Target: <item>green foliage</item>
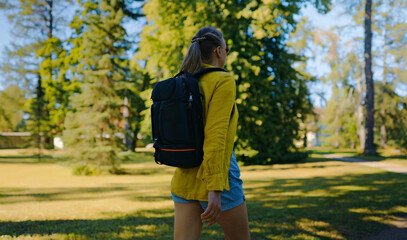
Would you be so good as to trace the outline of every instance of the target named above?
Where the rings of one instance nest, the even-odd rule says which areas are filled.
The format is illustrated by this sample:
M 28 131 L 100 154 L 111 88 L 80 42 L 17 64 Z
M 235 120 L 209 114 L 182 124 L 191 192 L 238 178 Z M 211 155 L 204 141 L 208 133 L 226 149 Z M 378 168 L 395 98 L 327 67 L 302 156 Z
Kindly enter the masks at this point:
M 143 91 L 150 87 L 149 85 L 150 79 L 149 74 L 142 70 L 136 62 L 130 61 L 130 76 L 129 80 L 132 83 L 130 87 L 119 91 L 119 96 L 125 96 L 128 98 L 129 104 L 128 108 L 129 112 L 128 122 L 130 126 L 131 135 L 132 141 L 132 150 L 133 152 L 137 144 L 139 134 L 142 130 L 142 123 L 145 118 L 144 112 L 146 111 L 150 112 L 150 108 L 146 108 L 145 98 L 143 98 Z
M 398 98 L 399 101 L 396 101 L 397 105 L 389 105 L 393 107 L 387 108 L 388 112 L 387 123 L 389 133 L 388 135 L 391 136 L 389 143 L 399 148 L 404 152 L 407 153 L 407 121 L 406 123 L 407 115 L 407 96 L 403 98 Z
M 71 1 L 11 0 L 0 4 L 13 26 L 13 35 L 17 40 L 6 51 L 7 56 L 1 67 L 7 82 L 20 86 L 21 92 L 7 88 L 0 95 L 1 102 L 8 103 L 0 105 L 0 129 L 9 131 L 26 129 L 34 133 L 35 140 L 42 132 L 43 140 L 42 146 L 52 147 L 52 135 L 62 133 L 68 126 L 68 145 L 72 144 L 80 148 L 96 148 L 110 156 L 119 149 L 125 149 L 120 139 L 114 135 L 123 132 L 123 99 L 127 96 L 129 113 L 128 121 L 130 128 L 127 133 L 132 139 L 132 150 L 140 134 L 144 145 L 151 142 L 150 96 L 152 86 L 158 81 L 175 75 L 188 48 L 193 34 L 201 27 L 211 25 L 220 28 L 231 51 L 225 68 L 234 74 L 238 89 L 237 101 L 239 112 L 239 123 L 236 150 L 246 164 L 263 164 L 292 161 L 299 150 L 292 142 L 302 139 L 309 128 L 306 119 L 312 108 L 306 83 L 315 80 L 304 62 L 320 53 L 309 48 L 309 41 L 320 44 L 328 53 L 324 59 L 331 65 L 332 71 L 324 81 L 335 85 L 332 98 L 328 102 L 322 121 L 325 126 L 326 143 L 340 147 L 355 147 L 359 146 L 363 111 L 359 111 L 364 89 L 358 88 L 356 82 L 361 83 L 363 59 L 361 38 L 344 43 L 340 37 L 340 29 L 322 32 L 313 28 L 306 19 L 300 21 L 297 17 L 301 8 L 308 4 L 314 5 L 320 13 L 326 13 L 331 7 L 330 0 L 262 1 L 249 0 L 147 1 L 143 10 L 148 22 L 141 34 L 137 52 L 131 62 L 127 60 L 131 43 L 122 24 L 129 20 L 137 20 L 141 15 L 140 0 L 101 1 L 79 1 L 81 6 L 69 26 L 72 31 L 71 37 L 65 40 L 60 33 L 64 31 L 65 16 L 56 16 L 56 12 L 66 7 Z M 376 99 L 375 104 L 375 139 L 385 139 L 390 146 L 406 149 L 405 98 L 397 94 L 396 86 L 406 83 L 405 59 L 407 39 L 403 11 L 407 6 L 406 1 L 390 0 L 373 0 L 374 63 Z M 364 1 L 338 1 L 345 5 L 354 20 L 351 27 L 363 25 Z M 87 151 L 78 151 L 77 160 L 94 161 L 98 155 Z M 22 108 L 27 111 L 29 119 L 22 122 Z M 14 101 L 16 95 L 29 100 Z M 386 129 L 387 137 L 383 133 L 381 129 Z M 107 159 L 103 164 L 111 164 Z
M 66 71 L 68 68 L 64 60 L 66 53 L 63 42 L 58 36 L 61 32 L 65 33 L 66 14 L 59 13 L 72 3 L 72 0 L 57 1 L 53 0 L 46 1 L 40 0 L 12 0 L 6 2 L 0 6 L 5 12 L 12 26 L 11 31 L 14 41 L 6 51 L 7 57 L 2 66 L 2 70 L 5 74 L 7 81 L 12 81 L 28 90 L 30 94 L 27 112 L 29 116 L 29 121 L 27 121 L 27 130 L 34 133 L 34 139 L 38 139 L 38 135 L 42 135 L 42 144 L 37 141 L 38 146 L 53 147 L 52 138 L 54 134 L 62 132 L 64 118 L 69 105 L 68 101 L 70 93 L 68 89 L 69 82 L 66 78 Z
M 66 62 L 67 54 L 67 50 L 63 47 L 64 42 L 60 39 L 56 37 L 53 37 L 43 42 L 40 49 L 36 52 L 38 58 L 42 59 L 40 66 L 39 73 L 41 77 L 44 90 L 44 99 L 47 105 L 46 107 L 47 115 L 46 124 L 50 134 L 61 134 L 64 128 L 64 124 L 65 117 L 69 109 L 69 97 L 77 90 L 72 86 L 72 82 L 67 78 L 66 74 L 69 68 Z
M 299 122 L 310 108 L 310 103 L 304 77 L 291 66 L 300 59 L 297 55 L 289 53 L 286 47 L 286 43 L 290 32 L 295 31 L 296 23 L 294 17 L 306 1 L 265 1 L 261 3 L 257 1 L 165 1 L 151 0 L 144 7 L 144 12 L 149 22 L 144 28 L 141 36 L 140 49 L 135 58 L 141 60 L 146 60 L 145 69 L 153 76 L 155 81 L 165 79 L 176 73 L 190 44 L 190 40 L 200 27 L 211 25 L 220 28 L 224 35 L 225 40 L 231 51 L 227 61 L 227 69 L 233 73 L 238 85 L 238 100 L 239 118 L 237 152 L 246 156 L 242 159 L 248 159 L 246 164 L 260 162 L 264 159 L 273 158 L 269 163 L 285 161 L 287 155 L 296 149 L 292 141 L 299 136 Z M 319 10 L 328 10 L 330 1 L 318 1 L 313 3 L 320 6 Z M 247 152 L 255 153 L 250 158 Z
M 42 84 L 42 80 L 41 76 L 38 76 L 37 85 L 32 98 L 28 100 L 29 110 L 29 114 L 30 112 L 29 118 L 27 122 L 27 126 L 28 130 L 32 133 L 31 141 L 33 146 L 37 147 L 39 149 L 44 148 L 51 148 L 52 144 L 49 141 L 49 139 L 44 141 L 44 132 L 48 137 L 51 131 L 48 124 L 46 124 L 49 116 L 47 109 L 47 103 L 44 96 L 44 88 Z
M 401 143 L 407 136 L 403 130 L 407 124 L 402 120 L 405 109 L 403 98 L 396 91 L 396 85 L 406 83 L 405 79 L 406 54 L 407 38 L 403 32 L 407 27 L 403 15 L 407 5 L 406 1 L 390 0 L 392 1 L 373 0 L 373 18 L 372 23 L 374 43 L 373 48 L 373 59 L 375 86 L 375 116 L 374 114 L 376 144 L 382 147 L 391 146 L 405 149 Z M 327 52 L 325 58 L 331 66 L 331 72 L 325 80 L 333 85 L 333 95 L 328 104 L 323 121 L 326 128 L 325 132 L 328 136 L 324 141 L 334 147 L 352 147 L 357 145 L 355 137 L 358 133 L 361 141 L 365 138 L 360 137 L 363 120 L 355 115 L 364 114 L 361 110 L 358 114 L 358 107 L 362 107 L 362 97 L 366 90 L 357 85 L 361 84 L 363 61 L 363 44 L 362 39 L 356 37 L 350 40 L 345 40 L 340 37 L 345 29 L 363 25 L 365 1 L 339 1 L 347 8 L 354 21 L 350 26 L 338 27 L 328 31 L 316 33 L 316 43 L 324 47 Z M 353 88 L 354 90 L 349 103 L 346 99 L 346 92 Z
M 83 165 L 78 165 L 73 168 L 73 175 L 83 175 L 87 176 L 94 175 L 100 175 L 102 171 L 101 170 L 101 169 L 96 166 L 92 166 L 85 164 L 81 164 Z
M 0 132 L 9 131 L 17 131 L 21 129 L 23 124 L 23 114 L 25 110 L 26 99 L 25 98 L 25 91 L 16 85 L 10 85 L 2 91 L 0 91 L 0 103 L 1 101 L 0 110 Z
M 333 93 L 331 99 L 327 102 L 327 106 L 324 112 L 323 116 L 321 120 L 324 125 L 325 129 L 322 131 L 327 137 L 324 138 L 324 143 L 330 146 L 337 148 L 343 147 L 354 148 L 358 145 L 358 139 L 357 128 L 358 130 L 357 119 L 355 113 L 356 99 L 353 93 L 353 88 L 343 89 L 334 88 Z
M 358 56 L 354 53 L 347 53 L 340 50 L 342 46 L 340 44 L 338 35 L 331 31 L 323 33 L 323 37 L 328 38 L 329 43 L 327 45 L 331 49 L 326 58 L 331 67 L 331 71 L 327 77 L 327 81 L 332 84 L 332 96 L 328 101 L 321 120 L 324 128 L 323 132 L 326 137 L 323 140 L 324 144 L 332 146 L 336 148 L 343 147 L 356 148 L 359 144 L 358 133 L 360 126 L 358 122 L 357 112 L 359 103 L 359 92 L 354 85 L 356 80 L 360 81 L 361 75 L 361 68 L 359 63 Z
M 305 151 L 291 151 L 282 156 L 278 158 L 267 157 L 261 158 L 257 157 L 251 157 L 251 154 L 242 155 L 238 157 L 238 160 L 243 162 L 244 165 L 264 165 L 279 164 L 296 163 L 304 161 L 309 156 L 309 152 Z
M 78 37 L 82 44 L 77 44 L 78 50 L 72 50 L 78 63 L 75 72 L 79 81 L 81 81 L 81 92 L 71 97 L 73 111 L 68 113 L 65 123 L 64 139 L 67 145 L 75 149 L 74 159 L 85 167 L 76 168 L 77 173 L 91 173 L 95 172 L 94 168 L 109 168 L 112 173 L 118 169 L 119 159 L 116 153 L 122 146 L 121 140 L 116 136 L 122 129 L 121 125 L 122 117 L 120 109 L 123 105 L 123 96 L 129 96 L 131 103 L 140 103 L 139 98 L 133 97 L 135 84 L 129 69 L 129 62 L 126 56 L 126 51 L 130 48 L 130 44 L 125 38 L 126 32 L 122 25 L 124 16 L 122 5 L 117 2 L 103 1 L 82 1 L 83 12 L 78 12 L 72 25 L 77 27 L 79 33 L 83 30 L 83 36 Z M 79 25 L 86 23 L 86 27 Z

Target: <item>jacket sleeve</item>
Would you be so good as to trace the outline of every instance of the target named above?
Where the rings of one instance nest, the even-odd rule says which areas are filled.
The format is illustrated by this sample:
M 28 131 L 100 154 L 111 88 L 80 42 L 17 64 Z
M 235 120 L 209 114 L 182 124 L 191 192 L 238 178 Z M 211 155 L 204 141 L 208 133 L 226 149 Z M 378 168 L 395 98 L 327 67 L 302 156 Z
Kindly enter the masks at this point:
M 222 74 L 221 80 L 217 84 L 208 105 L 207 111 L 206 122 L 204 132 L 204 143 L 203 147 L 204 155 L 202 164 L 198 172 L 197 177 L 204 181 L 208 191 L 223 191 L 224 178 L 228 176 L 223 176 L 224 174 L 222 170 L 225 164 L 225 148 L 227 135 L 232 111 L 235 104 L 236 92 L 236 85 L 233 77 L 229 74 Z

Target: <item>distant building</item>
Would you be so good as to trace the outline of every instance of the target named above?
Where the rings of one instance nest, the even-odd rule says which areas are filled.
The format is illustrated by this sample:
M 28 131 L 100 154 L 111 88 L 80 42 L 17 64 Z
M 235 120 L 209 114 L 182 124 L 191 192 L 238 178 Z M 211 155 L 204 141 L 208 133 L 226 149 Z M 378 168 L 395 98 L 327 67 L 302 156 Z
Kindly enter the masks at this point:
M 62 149 L 64 148 L 64 144 L 61 137 L 55 137 L 53 140 L 53 142 L 54 148 L 58 149 Z
M 0 135 L 0 149 L 26 148 L 30 146 L 30 141 L 31 133 L 27 132 L 1 132 Z
M 313 107 L 313 114 L 308 115 L 304 123 L 300 123 L 300 129 L 302 130 L 303 134 L 300 140 L 296 141 L 294 141 L 295 146 L 299 147 L 303 147 L 304 145 L 304 139 L 306 135 L 307 144 L 305 145 L 308 147 L 319 146 L 323 145 L 320 139 L 321 137 L 321 127 L 319 124 L 319 120 L 322 115 L 324 111 L 324 109 L 315 107 L 314 109 Z M 303 135 L 306 134 L 305 136 Z

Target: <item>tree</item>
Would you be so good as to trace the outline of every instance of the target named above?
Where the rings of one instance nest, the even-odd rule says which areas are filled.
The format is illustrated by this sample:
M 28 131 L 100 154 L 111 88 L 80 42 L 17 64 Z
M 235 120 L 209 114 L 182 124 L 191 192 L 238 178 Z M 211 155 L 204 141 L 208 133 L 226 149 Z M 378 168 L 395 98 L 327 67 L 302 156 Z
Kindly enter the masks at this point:
M 32 138 L 33 145 L 37 147 L 38 151 L 38 160 L 41 160 L 41 151 L 44 147 L 44 140 L 43 142 L 44 135 L 43 133 L 50 129 L 45 129 L 46 125 L 44 122 L 48 119 L 47 113 L 45 110 L 47 105 L 44 96 L 44 89 L 42 83 L 42 77 L 38 74 L 37 86 L 35 90 L 31 100 L 29 103 L 30 109 L 30 114 L 28 119 L 30 130 L 33 131 Z
M 147 89 L 151 88 L 150 84 L 151 80 L 150 76 L 147 72 L 140 68 L 139 64 L 135 61 L 130 61 L 130 64 L 132 79 L 134 79 L 133 84 L 129 95 L 129 110 L 130 112 L 128 120 L 129 120 L 132 142 L 132 151 L 135 151 L 137 144 L 139 132 L 147 140 L 152 140 L 152 137 L 148 139 L 152 131 L 143 132 L 143 121 L 146 125 L 146 121 L 151 121 L 151 118 L 149 116 L 150 112 L 150 108 L 147 108 L 146 101 L 150 99 L 151 94 L 146 94 Z M 145 115 L 148 114 L 148 117 Z
M 371 70 L 379 73 L 372 77 L 375 90 L 374 96 L 374 139 L 379 139 L 382 148 L 389 143 L 394 144 L 396 135 L 388 133 L 393 133 L 395 118 L 402 105 L 402 99 L 397 92 L 396 89 L 399 84 L 403 84 L 403 69 L 405 69 L 405 52 L 407 40 L 403 31 L 407 26 L 404 22 L 404 14 L 407 4 L 405 1 L 394 0 L 388 1 L 376 0 L 371 3 L 371 11 L 375 13 L 371 15 L 372 35 L 376 37 L 371 42 Z M 332 69 L 332 71 L 338 71 L 342 72 L 347 69 L 351 69 L 352 75 L 341 74 L 341 82 L 345 83 L 341 87 L 347 88 L 348 84 L 356 89 L 358 99 L 356 112 L 358 120 L 360 126 L 358 131 L 359 135 L 361 148 L 365 149 L 366 138 L 362 124 L 368 123 L 363 120 L 366 114 L 362 108 L 367 107 L 367 98 L 370 94 L 365 94 L 366 89 L 363 88 L 362 83 L 367 76 L 360 70 L 363 64 L 366 71 L 365 57 L 369 55 L 359 52 L 363 44 L 364 36 L 354 35 L 345 37 L 347 38 L 351 37 L 350 41 L 341 36 L 336 47 L 338 48 L 337 52 L 344 53 L 336 60 L 342 64 L 331 65 L 332 68 L 336 68 L 341 67 L 341 69 Z M 333 31 L 343 34 L 356 29 L 362 27 L 365 19 L 366 6 L 365 1 L 339 1 L 350 11 L 347 11 L 354 20 L 351 24 L 344 26 L 334 28 Z M 347 65 L 353 65 L 353 68 L 345 67 Z M 378 144 L 379 140 L 373 143 Z M 365 101 L 361 100 L 366 97 Z
M 357 121 L 357 117 L 355 113 L 355 108 L 357 99 L 353 93 L 354 89 L 350 86 L 339 88 L 334 85 L 333 89 L 333 93 L 331 99 L 327 102 L 327 106 L 323 114 L 322 121 L 326 127 L 323 131 L 327 136 L 324 140 L 324 142 L 336 148 L 342 147 L 346 147 L 350 148 L 355 149 L 358 144 L 358 137 L 357 132 L 358 128 Z
M 43 89 L 43 99 L 37 99 L 31 98 L 31 108 L 37 110 L 28 114 L 41 114 L 43 127 L 41 127 L 45 147 L 52 148 L 52 134 L 59 132 L 64 117 L 64 113 L 67 105 L 66 88 L 67 84 L 64 73 L 61 69 L 63 64 L 62 58 L 65 52 L 62 40 L 56 36 L 65 30 L 64 25 L 66 21 L 66 14 L 61 14 L 66 8 L 67 4 L 71 4 L 72 0 L 57 1 L 53 0 L 11 0 L 0 5 L 6 12 L 13 27 L 12 35 L 16 41 L 6 51 L 8 57 L 2 67 L 8 81 L 14 81 L 27 89 L 37 91 L 39 86 Z M 30 124 L 36 121 L 28 121 L 29 126 L 29 130 L 34 132 L 38 130 L 37 121 L 30 129 Z M 37 107 L 38 102 L 44 103 L 39 113 Z M 31 119 L 38 119 L 38 116 L 31 116 Z M 40 95 L 33 93 L 34 97 Z M 24 83 L 20 82 L 24 79 Z M 38 131 L 35 135 L 39 135 Z
M 390 114 L 390 118 L 392 121 L 393 125 L 389 130 L 389 135 L 391 135 L 395 146 L 400 148 L 404 153 L 407 153 L 407 124 L 405 120 L 406 118 L 407 120 L 407 96 L 403 97 L 405 98 L 397 99 L 399 100 L 397 105 L 394 105 L 394 114 Z
M 156 81 L 167 78 L 176 73 L 189 46 L 191 38 L 199 28 L 208 25 L 219 27 L 222 31 L 227 44 L 232 49 L 227 61 L 227 69 L 233 72 L 238 86 L 238 97 L 237 102 L 240 115 L 239 119 L 237 148 L 244 161 L 249 164 L 267 164 L 297 160 L 299 156 L 291 154 L 297 151 L 292 141 L 299 137 L 299 122 L 304 120 L 305 113 L 309 111 L 310 101 L 305 78 L 293 68 L 293 64 L 301 60 L 298 55 L 288 52 L 286 45 L 289 33 L 295 30 L 297 22 L 294 17 L 303 5 L 304 1 L 220 1 L 161 1 L 153 0 L 145 4 L 144 11 L 149 22 L 144 28 L 137 59 L 146 59 L 145 68 Z M 329 11 L 329 1 L 310 1 L 321 11 Z
M 25 96 L 25 91 L 16 85 L 10 85 L 2 91 L 0 91 L 0 100 L 1 104 L 0 107 L 0 132 L 11 131 L 17 131 L 22 128 L 23 122 L 23 116 L 25 108 L 26 101 Z
M 120 109 L 123 105 L 123 99 L 126 95 L 130 96 L 132 84 L 127 53 L 131 45 L 125 38 L 126 32 L 123 26 L 124 11 L 125 7 L 124 1 L 83 1 L 81 5 L 82 11 L 77 14 L 73 23 L 77 28 L 83 30 L 83 36 L 79 39 L 83 42 L 83 46 L 78 45 L 78 49 L 71 51 L 77 54 L 79 49 L 78 63 L 75 70 L 76 76 L 81 83 L 81 92 L 71 97 L 73 111 L 67 114 L 66 129 L 64 133 L 64 138 L 68 146 L 75 148 L 75 158 L 79 164 L 75 173 L 86 174 L 107 170 L 114 173 L 118 171 L 119 159 L 116 153 L 123 146 L 116 134 L 121 133 L 120 123 L 123 118 Z
M 389 1 L 378 1 L 374 9 L 375 15 L 373 29 L 378 38 L 382 40 L 382 44 L 378 45 L 373 53 L 375 57 L 376 67 L 382 71 L 382 78 L 380 82 L 376 81 L 377 89 L 377 99 L 375 102 L 376 109 L 375 114 L 375 124 L 377 129 L 380 129 L 380 134 L 376 134 L 377 138 L 380 139 L 380 147 L 385 148 L 389 141 L 393 141 L 393 136 L 388 134 L 393 125 L 391 116 L 395 112 L 388 112 L 395 110 L 391 106 L 395 106 L 399 104 L 401 100 L 395 90 L 398 84 L 406 83 L 402 74 L 403 70 L 406 65 L 405 58 L 407 39 L 404 33 L 407 29 L 407 25 L 404 20 L 405 11 L 407 7 L 407 1 L 391 0 Z
M 364 67 L 366 82 L 366 127 L 367 135 L 365 145 L 364 154 L 369 155 L 376 155 L 376 148 L 374 142 L 374 88 L 372 68 L 372 28 L 372 0 L 366 0 L 365 9 L 365 55 L 365 67 Z
M 324 48 L 326 52 L 324 59 L 331 66 L 331 72 L 322 80 L 332 85 L 332 96 L 327 102 L 326 108 L 321 119 L 325 129 L 323 131 L 327 137 L 323 140 L 335 148 L 344 147 L 348 147 L 355 148 L 358 144 L 358 136 L 357 134 L 359 127 L 357 123 L 358 111 L 359 93 L 355 93 L 355 81 L 360 79 L 360 70 L 357 53 L 345 49 L 350 45 L 348 42 L 343 43 L 335 29 L 327 31 L 320 31 L 315 33 L 315 42 Z

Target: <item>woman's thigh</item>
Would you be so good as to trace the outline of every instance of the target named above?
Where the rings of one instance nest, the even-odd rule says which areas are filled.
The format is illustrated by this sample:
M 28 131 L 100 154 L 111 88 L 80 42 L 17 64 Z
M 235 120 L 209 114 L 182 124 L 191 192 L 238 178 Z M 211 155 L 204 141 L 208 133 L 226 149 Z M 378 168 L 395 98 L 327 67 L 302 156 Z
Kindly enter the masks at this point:
M 197 202 L 185 203 L 174 203 L 174 239 L 177 240 L 187 240 L 185 239 L 192 240 L 199 239 L 200 233 L 202 228 L 201 215 L 203 211 L 201 206 L 198 201 Z
M 222 212 L 218 220 L 218 222 L 222 229 L 227 240 L 250 240 L 250 234 L 249 230 L 247 210 L 246 205 L 246 201 L 240 205 L 236 207 Z

